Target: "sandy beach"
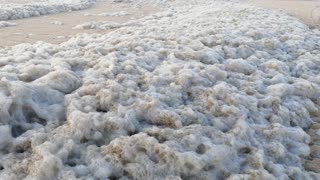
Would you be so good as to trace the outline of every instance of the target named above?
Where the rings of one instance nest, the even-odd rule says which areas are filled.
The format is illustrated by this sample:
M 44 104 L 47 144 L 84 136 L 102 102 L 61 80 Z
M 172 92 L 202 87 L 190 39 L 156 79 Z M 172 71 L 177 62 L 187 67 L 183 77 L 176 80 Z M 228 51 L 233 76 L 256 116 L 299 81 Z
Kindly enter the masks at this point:
M 313 27 L 319 27 L 320 25 L 320 0 L 249 0 L 248 3 L 259 7 L 268 8 L 276 10 L 280 10 L 300 19 L 301 20 L 305 23 Z
M 42 41 L 55 44 L 63 42 L 69 39 L 70 37 L 79 33 L 106 33 L 113 30 L 85 29 L 71 29 L 79 24 L 94 21 L 108 21 L 118 23 L 124 23 L 134 19 L 137 19 L 158 12 L 158 8 L 150 4 L 145 4 L 136 7 L 129 4 L 121 3 L 123 4 L 114 3 L 110 0 L 102 0 L 92 7 L 86 10 L 69 12 L 48 15 L 9 21 L 17 24 L 17 26 L 4 28 L 0 28 L 0 46 L 7 46 L 16 45 L 22 43 L 34 43 L 38 41 Z M 86 16 L 87 14 L 114 13 L 125 12 L 129 15 L 119 16 L 100 16 L 96 15 Z M 6 0 L 4 2 L 8 3 L 10 1 Z

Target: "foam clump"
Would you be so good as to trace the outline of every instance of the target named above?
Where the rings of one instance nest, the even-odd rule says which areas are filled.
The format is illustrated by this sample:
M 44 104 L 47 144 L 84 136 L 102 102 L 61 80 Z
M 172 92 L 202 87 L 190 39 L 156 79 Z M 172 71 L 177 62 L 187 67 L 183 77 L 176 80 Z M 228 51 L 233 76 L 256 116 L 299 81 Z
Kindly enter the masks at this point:
M 308 145 L 312 140 L 305 130 L 310 127 L 319 111 L 320 83 L 319 56 L 320 32 L 309 28 L 296 19 L 280 13 L 231 2 L 212 1 L 202 2 L 198 5 L 173 7 L 167 11 L 130 22 L 137 26 L 123 27 L 106 34 L 81 34 L 59 45 L 53 45 L 40 42 L 36 44 L 24 44 L 0 49 L 0 137 L 0 152 L 1 156 L 0 169 L 0 177 L 10 180 L 23 179 L 164 179 L 171 180 L 194 179 L 319 179 L 320 175 L 304 169 L 304 164 L 311 151 Z
M 14 23 L 5 21 L 0 21 L 0 28 L 2 28 L 15 26 L 18 24 Z
M 49 23 L 56 25 L 61 25 L 59 26 L 64 25 L 64 23 L 60 21 L 52 21 Z
M 89 13 L 85 13 L 84 16 L 96 16 L 111 17 L 117 17 L 126 16 L 130 15 L 130 13 L 123 11 L 118 11 L 120 12 L 106 13 L 101 13 L 97 14 Z
M 27 18 L 37 16 L 51 14 L 55 13 L 72 11 L 86 9 L 90 7 L 96 3 L 96 0 L 68 0 L 64 1 L 60 0 L 45 0 L 47 1 L 35 2 L 20 4 L 13 4 L 15 3 L 4 4 L 0 5 L 0 21 L 12 20 L 17 19 Z
M 117 23 L 113 22 L 104 21 L 100 22 L 92 21 L 93 22 L 88 22 L 80 24 L 77 25 L 72 28 L 73 29 L 101 29 L 103 30 L 114 29 L 122 27 L 122 24 Z
M 81 85 L 81 81 L 74 72 L 70 71 L 66 71 L 60 70 L 62 71 L 55 71 L 51 72 L 40 78 L 34 81 L 35 83 L 40 84 L 44 84 L 52 88 L 64 93 L 69 93 L 75 90 Z

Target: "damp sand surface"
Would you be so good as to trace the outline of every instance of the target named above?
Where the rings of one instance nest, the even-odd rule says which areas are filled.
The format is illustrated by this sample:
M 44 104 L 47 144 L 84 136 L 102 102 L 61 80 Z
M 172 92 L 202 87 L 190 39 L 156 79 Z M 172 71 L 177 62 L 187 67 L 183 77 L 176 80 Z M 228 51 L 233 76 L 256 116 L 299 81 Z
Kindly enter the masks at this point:
M 42 41 L 50 43 L 58 44 L 67 40 L 71 37 L 79 33 L 105 33 L 113 30 L 85 29 L 71 29 L 79 24 L 95 21 L 108 21 L 116 23 L 124 23 L 134 19 L 140 18 L 150 14 L 158 12 L 158 8 L 153 5 L 147 3 L 140 6 L 134 6 L 124 3 L 112 3 L 111 0 L 100 1 L 92 7 L 86 10 L 69 12 L 36 17 L 9 21 L 18 24 L 14 27 L 0 28 L 0 47 L 16 45 L 22 43 L 34 43 L 38 41 Z M 118 16 L 100 16 L 96 15 L 90 16 L 85 16 L 85 14 L 117 13 L 118 12 L 124 12 L 128 15 Z M 8 3 L 8 1 L 1 0 L 0 3 Z M 26 0 L 23 2 L 27 3 Z
M 320 0 L 251 0 L 248 2 L 256 6 L 266 8 L 284 11 L 285 12 L 289 14 L 298 18 L 308 25 L 312 26 L 313 27 L 319 27 L 320 25 Z

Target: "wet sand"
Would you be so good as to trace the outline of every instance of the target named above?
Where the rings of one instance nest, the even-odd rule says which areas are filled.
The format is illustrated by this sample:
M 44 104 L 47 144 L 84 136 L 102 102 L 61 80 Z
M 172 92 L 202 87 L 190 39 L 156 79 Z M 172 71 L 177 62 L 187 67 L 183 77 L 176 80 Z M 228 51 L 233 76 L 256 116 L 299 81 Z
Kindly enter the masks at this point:
M 249 0 L 249 3 L 259 7 L 267 8 L 284 11 L 285 12 L 289 14 L 298 18 L 308 25 L 312 26 L 313 27 L 319 27 L 320 25 L 320 0 Z
M 149 15 L 158 11 L 158 8 L 150 4 L 145 4 L 140 7 L 134 7 L 129 4 L 121 3 L 112 3 L 111 0 L 107 0 L 98 2 L 95 6 L 86 10 L 69 12 L 49 15 L 24 19 L 9 21 L 12 22 L 17 23 L 17 26 L 4 28 L 0 28 L 0 46 L 7 46 L 16 45 L 22 43 L 34 43 L 38 41 L 42 41 L 52 43 L 60 43 L 65 41 L 75 34 L 80 33 L 97 33 L 101 32 L 105 33 L 113 30 L 106 30 L 90 29 L 84 30 L 80 29 L 71 29 L 76 25 L 92 21 L 108 21 L 120 23 L 123 23 L 136 18 L 140 18 L 144 16 Z M 86 16 L 83 14 L 89 13 L 94 14 L 105 13 L 109 13 L 122 12 L 130 13 L 128 14 L 130 15 L 114 17 L 108 16 L 107 17 L 101 16 Z M 63 25 L 52 24 L 53 21 L 63 22 Z

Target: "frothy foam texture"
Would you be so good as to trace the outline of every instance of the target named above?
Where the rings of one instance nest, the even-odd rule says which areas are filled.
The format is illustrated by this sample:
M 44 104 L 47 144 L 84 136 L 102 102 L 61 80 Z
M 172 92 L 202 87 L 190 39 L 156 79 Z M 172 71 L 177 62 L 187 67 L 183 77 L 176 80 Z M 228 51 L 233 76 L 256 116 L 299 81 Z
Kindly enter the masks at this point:
M 197 5 L 173 7 L 164 12 L 129 22 L 132 26 L 125 26 L 107 34 L 85 34 L 79 35 L 60 45 L 55 45 L 43 43 L 19 45 L 0 49 L 0 154 L 0 176 L 4 179 L 137 179 L 289 179 L 320 179 L 320 174 L 303 169 L 304 160 L 310 153 L 310 136 L 303 130 L 310 126 L 319 112 L 320 98 L 320 32 L 309 28 L 294 18 L 281 13 L 231 2 L 212 1 L 204 2 Z
M 0 28 L 2 28 L 16 26 L 16 23 L 9 22 L 5 21 L 0 21 Z
M 90 7 L 95 4 L 96 0 L 48 0 L 46 1 L 45 1 L 16 4 L 11 3 L 7 4 L 0 4 L 0 21 L 12 20 L 17 19 L 27 18 L 31 17 L 36 16 L 51 14 L 55 13 L 72 11 L 85 9 Z

